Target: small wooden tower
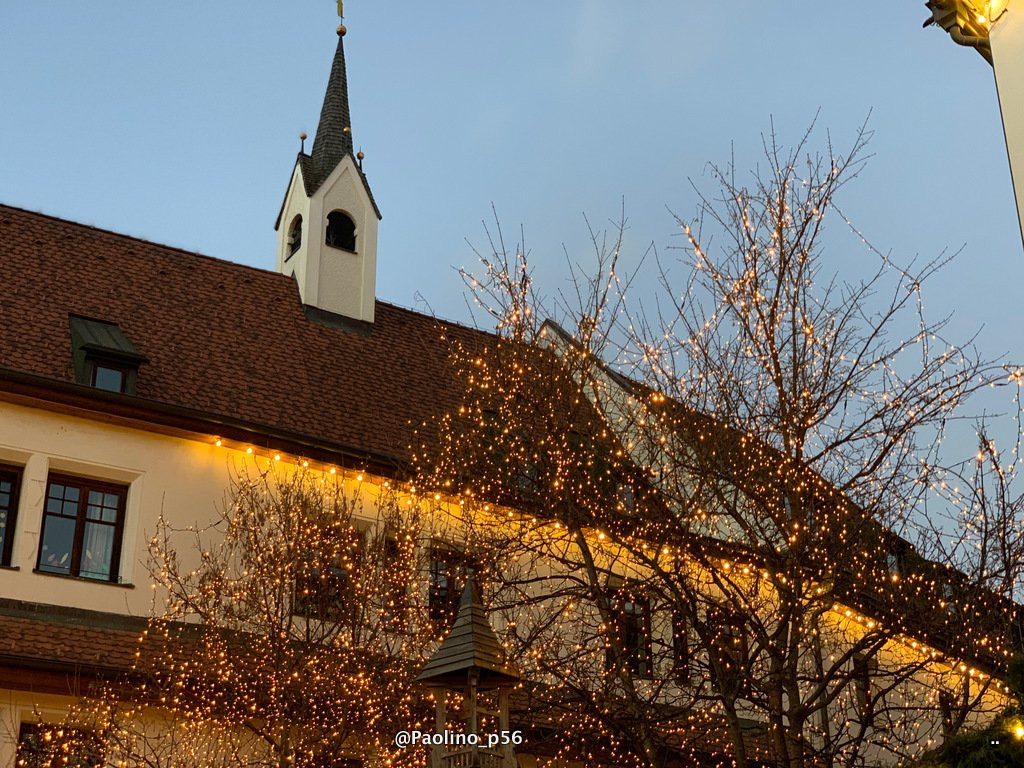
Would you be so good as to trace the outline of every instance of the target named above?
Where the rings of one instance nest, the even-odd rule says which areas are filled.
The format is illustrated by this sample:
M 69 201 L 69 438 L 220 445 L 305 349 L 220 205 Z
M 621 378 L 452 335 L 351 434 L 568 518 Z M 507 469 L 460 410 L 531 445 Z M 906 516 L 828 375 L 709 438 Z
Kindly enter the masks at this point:
M 509 731 L 509 692 L 521 677 L 510 663 L 489 622 L 486 610 L 480 600 L 474 578 L 470 573 L 452 628 L 435 653 L 426 663 L 416 681 L 432 689 L 436 702 L 436 734 L 448 731 L 449 716 L 445 701 L 448 690 L 464 692 L 465 709 L 462 715 L 465 734 L 477 734 L 482 738 L 479 745 L 453 745 L 432 747 L 429 768 L 514 768 L 517 763 L 511 744 L 488 747 L 485 739 L 490 734 Z M 482 703 L 481 692 L 491 698 L 497 706 L 496 711 Z M 481 733 L 481 721 L 487 717 L 495 727 L 487 727 L 487 733 Z

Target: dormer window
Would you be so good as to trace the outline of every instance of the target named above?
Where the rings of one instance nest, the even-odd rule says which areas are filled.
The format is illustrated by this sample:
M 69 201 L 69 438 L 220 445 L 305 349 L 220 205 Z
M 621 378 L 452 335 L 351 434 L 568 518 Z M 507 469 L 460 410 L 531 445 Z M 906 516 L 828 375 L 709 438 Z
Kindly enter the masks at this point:
M 956 594 L 953 585 L 947 582 L 943 582 L 941 586 L 941 597 L 940 605 L 948 615 L 953 616 L 957 615 L 958 609 L 955 600 Z
M 147 361 L 116 324 L 77 316 L 70 316 L 70 326 L 75 377 L 77 383 L 107 391 L 134 394 L 137 372 L 140 365 Z
M 326 245 L 356 253 L 356 230 L 355 223 L 349 215 L 339 209 L 328 214 L 328 218 L 325 241 Z
M 100 361 L 94 361 L 92 369 L 92 385 L 98 389 L 116 392 L 124 392 L 128 370 L 120 367 Z
M 297 215 L 293 220 L 289 229 L 287 242 L 288 252 L 286 260 L 296 253 L 299 249 L 301 245 L 302 235 L 302 215 Z
M 886 567 L 893 582 L 898 581 L 903 574 L 905 567 L 905 555 L 906 547 L 898 540 L 891 543 L 886 552 Z
M 902 565 L 899 553 L 896 549 L 891 548 L 887 551 L 886 558 L 886 565 L 888 570 L 891 575 L 896 576 L 900 575 L 902 569 L 901 566 Z

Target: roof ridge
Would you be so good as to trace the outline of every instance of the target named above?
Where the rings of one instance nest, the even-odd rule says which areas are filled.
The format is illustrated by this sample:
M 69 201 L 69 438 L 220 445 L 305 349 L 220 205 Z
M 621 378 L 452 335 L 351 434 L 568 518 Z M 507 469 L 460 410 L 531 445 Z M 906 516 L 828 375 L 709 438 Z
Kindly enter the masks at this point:
M 155 247 L 187 256 L 200 258 L 217 263 L 253 271 L 282 280 L 292 280 L 289 276 L 272 269 L 259 267 L 160 242 L 136 235 L 129 234 L 98 225 L 85 223 L 53 214 L 0 202 L 0 213 L 7 211 L 17 214 L 46 219 L 104 235 L 135 242 L 148 246 Z M 431 319 L 446 326 L 491 336 L 495 336 L 494 332 L 466 322 L 439 315 L 432 311 L 423 311 L 392 301 L 377 298 L 375 303 L 405 313 Z
M 77 607 L 42 603 L 5 597 L 0 599 L 0 616 L 31 621 L 43 621 L 49 623 L 85 626 L 91 629 L 106 631 L 122 631 L 136 634 L 146 628 L 150 617 L 137 615 L 117 613 Z
M 211 261 L 252 270 L 286 280 L 291 280 L 288 275 L 275 270 L 222 258 L 198 251 L 193 251 L 142 237 L 95 224 L 89 224 L 42 211 L 35 211 L 6 203 L 0 203 L 0 212 L 8 211 L 51 220 L 115 237 L 189 256 L 194 256 Z M 377 303 L 400 311 L 427 317 L 445 325 L 494 336 L 493 332 L 450 317 L 444 317 L 433 311 L 425 311 L 393 301 L 377 298 Z
M 497 334 L 493 331 L 473 325 L 467 322 L 457 320 L 439 315 L 432 311 L 426 312 L 391 301 L 384 300 L 378 298 L 376 301 L 377 305 L 382 305 L 396 310 L 426 318 L 431 319 L 443 325 L 498 338 Z
M 121 232 L 101 226 L 82 222 L 37 210 L 32 210 L 18 206 L 0 202 L 0 212 L 6 210 L 31 216 L 44 218 L 102 234 L 124 239 L 182 254 L 258 272 L 289 279 L 288 277 L 276 271 L 218 257 L 197 251 Z

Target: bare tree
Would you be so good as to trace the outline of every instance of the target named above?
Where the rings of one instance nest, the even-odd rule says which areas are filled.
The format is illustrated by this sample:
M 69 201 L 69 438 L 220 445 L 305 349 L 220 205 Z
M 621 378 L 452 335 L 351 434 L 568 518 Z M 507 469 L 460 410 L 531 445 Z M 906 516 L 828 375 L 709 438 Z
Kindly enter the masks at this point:
M 396 732 L 421 720 L 422 696 L 412 683 L 434 633 L 420 617 L 425 607 L 421 591 L 424 524 L 415 505 L 401 505 L 392 489 L 299 468 L 238 472 L 216 520 L 210 527 L 177 529 L 164 519 L 150 542 L 152 577 L 160 605 L 139 645 L 138 663 L 127 679 L 113 682 L 73 713 L 69 722 L 89 724 L 88 739 L 100 738 L 105 764 L 167 766 L 345 766 L 366 759 L 397 766 L 422 764 L 420 750 L 395 751 L 391 739 Z
M 549 311 L 534 292 L 525 248 L 506 249 L 499 228 L 480 275 L 465 275 L 471 292 L 494 321 L 498 339 L 486 350 L 453 347 L 453 363 L 466 391 L 461 410 L 443 423 L 438 448 L 421 450 L 423 482 L 462 489 L 479 540 L 493 543 L 496 605 L 508 614 L 509 636 L 538 682 L 531 701 L 572 734 L 585 722 L 601 737 L 608 757 L 639 765 L 669 765 L 689 751 L 723 755 L 735 765 L 852 766 L 902 758 L 941 736 L 939 692 L 949 681 L 952 660 L 981 658 L 987 665 L 979 680 L 999 671 L 1009 639 L 978 614 L 963 613 L 954 624 L 940 608 L 950 578 L 901 535 L 928 493 L 942 431 L 974 390 L 1005 378 L 1001 368 L 942 337 L 946 321 L 930 322 L 923 311 L 920 288 L 949 258 L 903 269 L 866 244 L 861 253 L 878 266 L 854 283 L 823 275 L 826 220 L 845 221 L 835 197 L 862 166 L 867 135 L 861 129 L 848 153 L 807 154 L 810 132 L 789 152 L 767 137 L 763 170 L 743 185 L 732 166 L 712 169 L 721 194 L 703 198 L 695 221 L 678 221 L 685 240 L 682 280 L 659 259 L 662 293 L 653 303 L 629 295 L 635 276 L 619 274 L 623 224 L 610 239 L 593 232 L 597 268 L 574 271 L 573 292 L 559 295 L 552 309 L 560 324 L 543 322 Z M 493 503 L 519 512 L 494 516 Z M 991 706 L 978 694 L 967 709 Z
M 964 656 L 988 656 L 993 634 L 1001 641 L 997 647 L 1003 655 L 1015 655 L 1019 660 L 1024 652 L 1024 616 L 1018 607 L 1024 585 L 1024 493 L 1018 491 L 1022 421 L 1019 403 L 1021 375 L 1019 369 L 1009 367 L 1006 382 L 1017 388 L 1016 439 L 1008 450 L 1000 449 L 990 431 L 990 423 L 983 418 L 977 425 L 977 454 L 934 475 L 930 480 L 936 496 L 924 507 L 925 513 L 913 520 L 919 551 L 927 552 L 930 559 L 947 565 L 940 577 L 940 606 L 947 628 L 968 621 L 979 631 L 961 634 Z M 941 700 L 945 742 L 964 729 L 980 697 L 984 696 L 993 682 L 966 677 L 956 695 L 948 695 Z M 1020 667 L 1013 696 L 1018 697 Z

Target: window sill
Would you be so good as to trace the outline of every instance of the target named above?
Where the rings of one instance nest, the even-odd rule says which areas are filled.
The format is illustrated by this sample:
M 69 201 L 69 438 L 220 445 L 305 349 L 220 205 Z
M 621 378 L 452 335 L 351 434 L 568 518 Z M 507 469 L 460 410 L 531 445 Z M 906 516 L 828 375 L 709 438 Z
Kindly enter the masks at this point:
M 128 589 L 134 589 L 136 585 L 129 583 L 106 581 L 71 575 L 50 572 L 34 568 L 32 572 L 39 575 L 75 581 L 92 584 L 103 585 Z
M 342 246 L 339 246 L 328 243 L 325 243 L 325 246 L 334 250 L 340 251 L 346 253 L 354 255 L 358 255 L 358 251 L 349 249 Z
M 20 566 L 4 565 L 0 565 L 0 570 L 17 571 L 21 570 Z

